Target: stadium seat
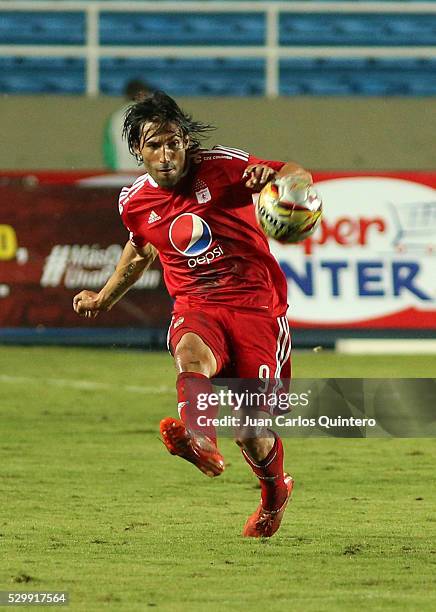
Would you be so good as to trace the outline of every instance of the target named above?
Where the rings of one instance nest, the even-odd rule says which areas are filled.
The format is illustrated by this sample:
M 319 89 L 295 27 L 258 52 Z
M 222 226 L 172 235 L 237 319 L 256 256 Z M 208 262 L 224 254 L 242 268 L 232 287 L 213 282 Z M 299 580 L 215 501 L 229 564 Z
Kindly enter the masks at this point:
M 0 12 L 0 45 L 13 44 L 43 45 L 57 44 L 80 45 L 85 44 L 85 15 L 81 12 L 13 11 Z
M 265 38 L 265 16 L 261 13 L 169 13 L 155 13 L 151 14 L 102 12 L 100 22 L 100 43 L 104 45 L 200 45 L 204 46 L 213 45 L 263 45 Z
M 389 13 L 384 14 L 358 13 L 282 13 L 279 18 L 280 29 L 279 34 L 280 44 L 292 46 L 304 45 L 317 46 L 323 45 L 336 46 L 408 46 L 412 44 L 416 46 L 423 46 L 436 45 L 436 16 L 430 13 L 426 14 Z
M 154 87 L 165 90 L 171 95 L 181 96 L 186 95 L 226 95 L 230 96 L 263 95 L 265 84 L 265 70 L 264 61 L 260 59 L 229 59 L 225 58 L 195 59 L 185 58 L 180 59 L 130 58 L 126 59 L 116 58 L 103 58 L 100 63 L 100 86 L 103 93 L 111 95 L 121 95 L 125 84 L 129 80 L 135 78 L 143 78 Z
M 139 49 L 145 45 L 158 46 L 179 46 L 181 58 L 100 58 L 100 89 L 102 94 L 121 95 L 126 81 L 139 76 L 157 88 L 162 88 L 174 95 L 265 95 L 265 58 L 243 58 L 245 45 L 265 46 L 266 12 L 251 12 L 248 0 L 246 11 L 201 13 L 163 12 L 150 13 L 101 11 L 99 25 L 100 45 L 125 45 Z M 280 94 L 285 95 L 399 95 L 422 96 L 435 94 L 436 60 L 429 58 L 303 58 L 280 60 Z M 279 38 L 282 46 L 400 46 L 436 46 L 436 15 L 428 13 L 414 13 L 288 12 L 284 9 L 279 18 Z M 8 56 L 0 57 L 0 91 L 7 93 L 85 93 L 86 60 L 63 57 L 16 57 L 12 46 Z M 83 10 L 49 11 L 0 11 L 0 45 L 86 45 L 86 16 Z M 240 57 L 224 58 L 201 58 L 183 58 L 183 49 L 185 45 L 202 47 L 234 45 L 241 47 Z
M 85 90 L 85 61 L 80 58 L 51 57 L 47 58 L 37 57 L 0 57 L 0 92 L 5 93 L 20 93 L 24 94 L 41 93 L 72 94 L 83 94 Z
M 282 60 L 280 64 L 280 94 L 285 95 L 357 95 L 361 96 L 396 95 L 405 96 L 422 95 L 433 95 L 436 90 L 436 60 L 413 58 L 391 58 L 387 59 L 371 58 L 353 58 L 349 59 L 327 58 L 323 58 L 316 60 L 308 60 L 290 59 Z

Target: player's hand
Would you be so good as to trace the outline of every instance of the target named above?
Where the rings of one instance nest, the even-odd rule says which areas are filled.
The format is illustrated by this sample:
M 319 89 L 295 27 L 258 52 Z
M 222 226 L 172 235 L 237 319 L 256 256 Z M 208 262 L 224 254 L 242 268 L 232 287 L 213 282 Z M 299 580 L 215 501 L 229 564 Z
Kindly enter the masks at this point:
M 313 184 L 313 179 L 311 174 L 305 170 L 301 169 L 293 172 L 281 175 L 281 172 L 277 176 L 278 182 L 287 183 L 289 190 L 297 190 L 306 189 Z
M 102 306 L 99 300 L 99 294 L 92 291 L 83 290 L 73 298 L 73 309 L 78 315 L 83 316 L 89 318 L 95 318 L 99 312 L 105 310 Z
M 260 164 L 250 164 L 245 170 L 243 174 L 243 178 L 248 178 L 245 184 L 247 188 L 249 188 L 256 192 L 261 191 L 264 186 L 270 181 L 274 179 L 276 175 L 276 171 L 272 168 L 266 165 Z

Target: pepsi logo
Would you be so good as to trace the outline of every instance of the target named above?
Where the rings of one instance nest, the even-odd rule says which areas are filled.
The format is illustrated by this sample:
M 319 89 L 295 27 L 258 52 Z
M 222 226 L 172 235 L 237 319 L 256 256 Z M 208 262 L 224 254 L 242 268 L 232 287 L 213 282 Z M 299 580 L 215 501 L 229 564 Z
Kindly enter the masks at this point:
M 188 257 L 195 257 L 205 252 L 210 246 L 212 242 L 212 233 L 210 227 L 202 218 L 195 214 L 191 213 L 183 213 L 173 220 L 169 229 L 169 237 L 172 245 L 178 252 Z

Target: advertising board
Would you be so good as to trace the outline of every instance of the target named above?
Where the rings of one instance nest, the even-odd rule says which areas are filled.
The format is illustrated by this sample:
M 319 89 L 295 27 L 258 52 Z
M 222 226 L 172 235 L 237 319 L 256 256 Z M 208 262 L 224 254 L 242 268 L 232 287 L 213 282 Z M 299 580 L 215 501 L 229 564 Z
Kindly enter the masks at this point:
M 315 235 L 300 244 L 286 246 L 271 241 L 271 248 L 287 277 L 290 308 L 288 315 L 294 328 L 355 329 L 436 329 L 436 173 L 398 173 L 358 174 L 316 173 L 313 178 L 324 203 L 323 220 Z M 82 288 L 98 290 L 113 271 L 127 237 L 117 212 L 117 198 L 121 185 L 130 183 L 133 178 L 91 173 L 45 173 L 31 175 L 14 173 L 0 177 L 0 325 L 4 328 L 73 328 L 86 326 L 112 328 L 165 328 L 170 318 L 172 304 L 164 286 L 159 262 L 154 265 L 110 314 L 90 321 L 79 319 L 71 309 L 71 297 Z

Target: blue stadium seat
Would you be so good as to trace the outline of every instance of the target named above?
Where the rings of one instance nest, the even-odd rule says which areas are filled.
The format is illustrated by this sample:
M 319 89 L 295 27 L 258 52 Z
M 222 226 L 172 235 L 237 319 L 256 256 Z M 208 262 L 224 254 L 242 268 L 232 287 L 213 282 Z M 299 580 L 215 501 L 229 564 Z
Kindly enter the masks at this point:
M 413 58 L 398 59 L 360 58 L 345 59 L 329 58 L 322 58 L 317 60 L 313 60 L 310 66 L 306 60 L 290 59 L 282 60 L 280 64 L 280 94 L 285 95 L 341 95 L 382 96 L 397 95 L 401 96 L 426 95 L 430 96 L 436 93 L 436 60 Z
M 145 45 L 179 45 L 181 59 L 157 58 L 101 58 L 100 86 L 102 94 L 121 95 L 125 84 L 131 78 L 140 77 L 156 88 L 162 88 L 174 95 L 227 95 L 244 96 L 265 94 L 265 60 L 253 58 L 183 58 L 183 46 L 239 45 L 265 45 L 266 21 L 264 13 L 251 12 L 251 6 L 247 0 L 247 10 L 234 13 L 120 12 L 102 12 L 99 27 L 101 45 L 124 45 L 138 48 Z M 323 58 L 283 59 L 280 63 L 280 94 L 285 95 L 392 95 L 428 96 L 436 94 L 436 60 L 408 58 Z M 436 15 L 412 13 L 284 13 L 280 15 L 279 30 L 280 41 L 283 46 L 325 45 L 334 46 L 436 46 Z M 10 93 L 85 93 L 85 60 L 62 57 L 15 57 L 12 48 L 8 57 L 0 57 L 0 91 Z M 33 45 L 85 45 L 86 19 L 83 11 L 14 11 L 0 11 L 0 45 L 24 44 Z
M 56 57 L 52 58 L 32 57 L 0 57 L 0 93 L 20 93 L 25 94 L 42 93 L 65 94 L 85 94 L 85 63 L 83 59 L 77 58 Z
M 131 13 L 116 13 L 102 12 L 100 22 L 100 43 L 104 45 L 204 45 L 263 45 L 265 40 L 265 19 L 263 14 L 257 13 L 155 13 L 151 14 Z
M 100 62 L 100 85 L 102 93 L 112 95 L 121 95 L 127 81 L 134 78 L 139 78 L 143 79 L 156 89 L 163 89 L 171 95 L 179 96 L 200 95 L 219 95 L 236 96 L 263 95 L 265 86 L 265 64 L 263 59 L 230 59 L 212 58 L 208 59 L 186 58 L 182 59 L 136 58 L 123 59 L 119 58 L 103 58 Z
M 5 11 L 0 13 L 0 44 L 20 44 L 37 45 L 41 44 L 48 45 L 52 44 L 81 45 L 85 44 L 85 15 L 81 12 L 17 11 Z
M 424 46 L 436 45 L 436 14 L 419 14 L 396 13 L 388 14 L 352 13 L 283 13 L 280 17 L 279 39 L 281 45 L 296 46 L 300 45 L 361 46 Z

